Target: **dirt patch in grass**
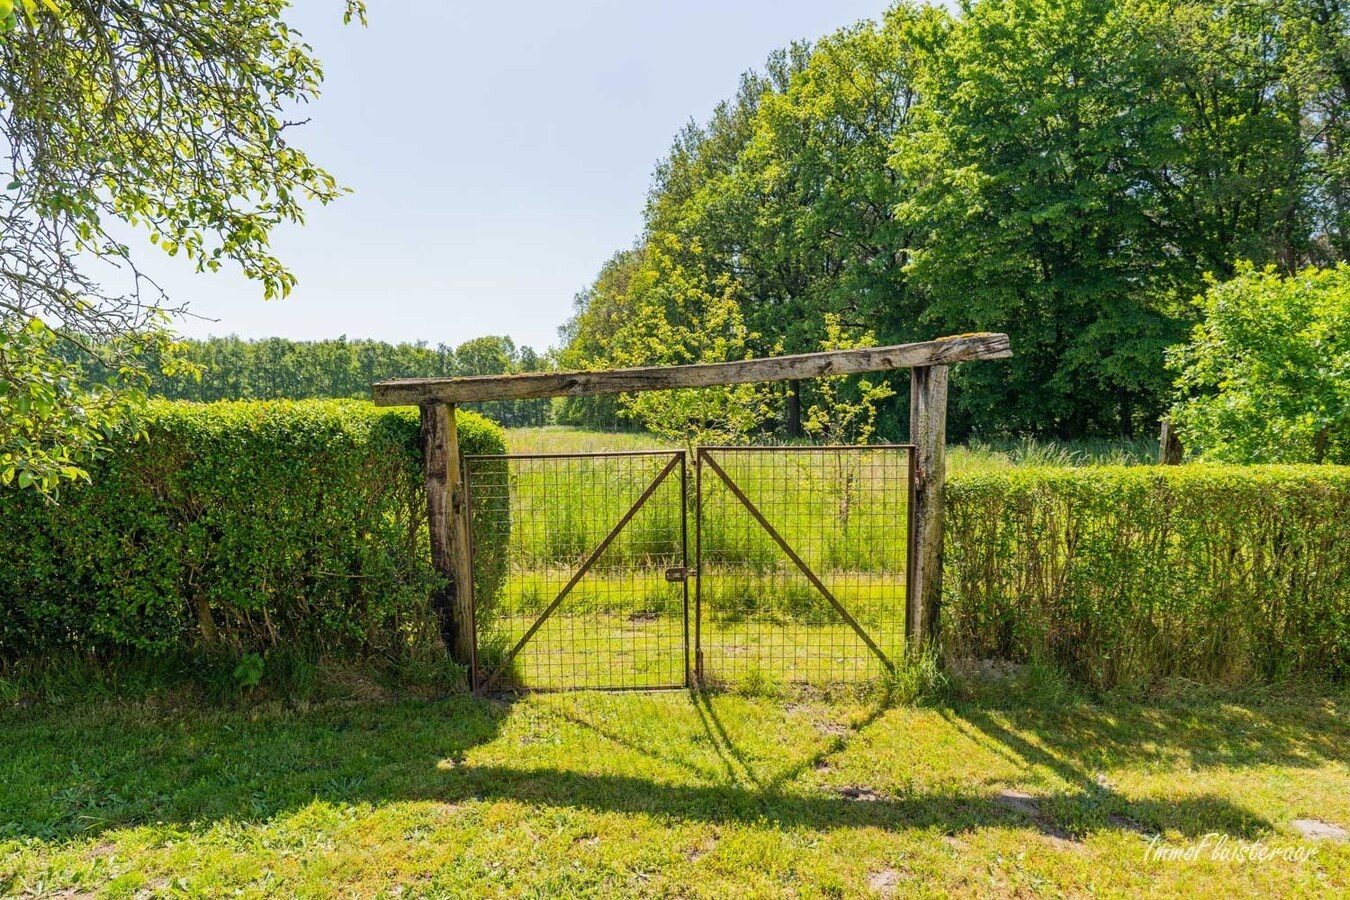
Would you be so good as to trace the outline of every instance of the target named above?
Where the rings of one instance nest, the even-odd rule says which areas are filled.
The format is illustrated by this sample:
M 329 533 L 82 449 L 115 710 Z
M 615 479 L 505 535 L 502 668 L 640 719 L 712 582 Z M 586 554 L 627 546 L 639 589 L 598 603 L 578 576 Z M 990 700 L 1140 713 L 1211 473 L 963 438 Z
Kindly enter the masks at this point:
M 895 896 L 903 878 L 903 872 L 894 868 L 886 868 L 870 873 L 867 879 L 867 885 L 869 890 L 882 897 L 890 897 Z

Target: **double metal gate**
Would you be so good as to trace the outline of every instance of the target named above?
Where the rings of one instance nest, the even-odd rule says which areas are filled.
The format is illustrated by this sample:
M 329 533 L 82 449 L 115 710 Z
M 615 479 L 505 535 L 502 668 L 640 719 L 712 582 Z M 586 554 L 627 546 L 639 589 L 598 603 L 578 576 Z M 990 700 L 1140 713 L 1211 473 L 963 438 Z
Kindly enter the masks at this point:
M 912 549 L 912 447 L 908 445 L 773 447 L 709 447 L 686 451 L 468 456 L 464 467 L 474 572 L 472 596 L 477 644 L 472 678 L 478 690 L 681 687 L 695 682 L 717 684 L 856 681 L 883 673 L 902 651 Z

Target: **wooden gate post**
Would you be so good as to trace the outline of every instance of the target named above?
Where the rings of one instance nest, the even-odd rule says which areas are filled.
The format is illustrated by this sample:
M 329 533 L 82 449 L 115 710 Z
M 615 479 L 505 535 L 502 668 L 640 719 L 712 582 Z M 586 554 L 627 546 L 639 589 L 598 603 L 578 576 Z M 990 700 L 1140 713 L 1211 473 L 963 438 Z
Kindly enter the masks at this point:
M 1169 417 L 1164 417 L 1161 421 L 1158 456 L 1158 464 L 1163 465 L 1180 465 L 1183 460 L 1184 450 Z
M 942 555 L 944 532 L 945 435 L 948 382 L 948 367 L 944 365 L 914 367 L 911 371 L 911 441 L 915 446 L 913 503 L 914 551 L 910 567 L 906 630 L 909 646 L 916 650 L 935 634 L 942 589 Z
M 474 662 L 475 640 L 471 601 L 472 575 L 467 518 L 461 481 L 462 470 L 454 408 L 451 404 L 434 402 L 421 405 L 421 432 L 427 500 L 431 561 L 436 571 L 447 579 L 447 586 L 434 592 L 431 602 L 446 649 L 455 661 L 470 668 L 471 676 Z

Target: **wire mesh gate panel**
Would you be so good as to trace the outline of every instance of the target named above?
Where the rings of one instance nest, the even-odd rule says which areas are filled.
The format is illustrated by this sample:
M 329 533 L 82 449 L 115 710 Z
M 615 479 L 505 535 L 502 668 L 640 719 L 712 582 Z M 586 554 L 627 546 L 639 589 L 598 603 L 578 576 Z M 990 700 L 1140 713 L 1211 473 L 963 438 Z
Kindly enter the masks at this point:
M 695 537 L 695 643 L 697 676 L 705 683 L 733 683 L 749 680 L 824 683 L 863 680 L 883 673 L 903 654 L 908 580 L 912 548 L 912 447 L 905 445 L 835 447 L 701 448 L 696 458 L 697 514 Z
M 687 683 L 689 662 L 688 595 L 685 573 L 687 469 L 683 450 L 628 453 L 465 456 L 465 475 L 474 571 L 473 604 L 477 642 L 474 682 L 477 689 L 636 688 L 677 687 Z
M 881 674 L 902 654 L 913 542 L 913 448 L 907 445 L 699 449 L 691 485 L 684 451 L 466 456 L 465 469 L 474 574 L 472 596 L 477 641 L 473 677 L 476 689 L 656 688 L 686 686 L 695 674 L 704 683 L 734 683 L 757 679 L 818 684 L 863 680 Z M 696 566 L 687 569 L 686 552 L 692 528 Z

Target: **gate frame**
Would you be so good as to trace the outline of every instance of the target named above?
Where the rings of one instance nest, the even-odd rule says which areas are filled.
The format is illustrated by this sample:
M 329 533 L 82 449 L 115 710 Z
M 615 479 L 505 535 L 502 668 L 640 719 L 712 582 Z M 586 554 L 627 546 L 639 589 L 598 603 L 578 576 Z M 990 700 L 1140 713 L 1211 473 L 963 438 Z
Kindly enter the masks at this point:
M 470 571 L 468 583 L 470 622 L 474 637 L 469 676 L 470 690 L 484 693 L 493 687 L 530 640 L 646 504 L 663 484 L 678 470 L 681 501 L 681 535 L 680 542 L 683 624 L 682 654 L 684 659 L 684 686 L 689 686 L 690 652 L 688 624 L 687 461 L 688 454 L 685 449 L 667 450 L 605 451 L 587 453 L 468 454 L 463 457 L 465 498 L 464 506 L 465 524 L 469 539 Z M 483 673 L 478 666 L 477 602 L 474 593 L 472 573 L 474 547 L 472 535 L 472 482 L 470 461 L 482 460 L 559 459 L 599 459 L 632 457 L 670 457 L 665 465 L 650 481 L 639 496 L 577 567 L 565 585 L 492 671 Z
M 622 393 L 803 379 L 910 368 L 911 372 L 910 428 L 915 460 L 912 486 L 917 546 L 909 575 L 912 583 L 906 618 L 906 637 L 911 648 L 918 649 L 934 634 L 941 595 L 946 412 L 949 364 L 1013 356 L 1008 335 L 1001 333 L 981 333 L 947 337 L 925 342 L 714 363 L 576 372 L 548 372 L 495 376 L 395 379 L 376 383 L 372 390 L 375 406 L 419 406 L 432 565 L 446 581 L 430 598 L 446 648 L 458 664 L 472 666 L 476 639 L 473 620 L 471 560 L 463 470 L 454 413 L 456 403 Z
M 706 459 L 719 479 L 757 523 L 778 545 L 795 565 L 891 673 L 895 671 L 894 663 L 879 647 L 815 573 L 786 541 L 729 475 L 712 457 L 712 453 L 758 452 L 905 451 L 907 460 L 906 551 L 905 609 L 908 635 L 908 616 L 915 595 L 912 575 L 915 562 L 917 524 L 915 503 L 916 485 L 915 475 L 917 448 L 913 443 L 907 444 L 739 446 L 720 445 L 700 446 L 695 451 L 695 491 L 698 499 L 695 516 L 695 611 L 694 672 L 700 684 L 704 681 L 703 652 L 701 637 L 703 564 L 701 536 L 703 517 L 702 463 Z

